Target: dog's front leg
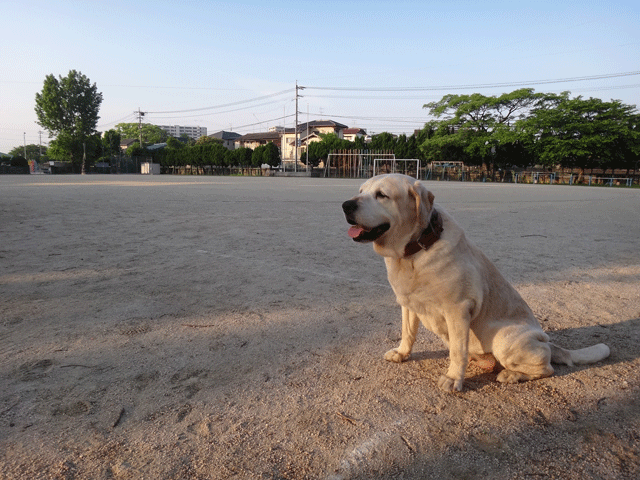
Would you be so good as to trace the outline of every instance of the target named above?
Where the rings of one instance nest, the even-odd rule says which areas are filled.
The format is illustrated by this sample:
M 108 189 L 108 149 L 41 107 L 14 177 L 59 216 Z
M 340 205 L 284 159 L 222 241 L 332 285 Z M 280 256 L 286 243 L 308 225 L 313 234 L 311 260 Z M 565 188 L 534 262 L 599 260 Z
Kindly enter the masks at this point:
M 386 352 L 385 357 L 384 355 L 385 360 L 399 363 L 408 359 L 415 341 L 419 324 L 419 319 L 416 313 L 403 306 L 402 307 L 402 333 L 400 346 Z
M 455 391 L 462 391 L 465 373 L 468 365 L 468 352 L 470 321 L 470 310 L 464 307 L 456 312 L 449 312 L 445 316 L 448 331 L 450 363 L 449 368 L 446 375 L 442 375 L 438 382 L 438 386 L 443 390 L 448 392 Z

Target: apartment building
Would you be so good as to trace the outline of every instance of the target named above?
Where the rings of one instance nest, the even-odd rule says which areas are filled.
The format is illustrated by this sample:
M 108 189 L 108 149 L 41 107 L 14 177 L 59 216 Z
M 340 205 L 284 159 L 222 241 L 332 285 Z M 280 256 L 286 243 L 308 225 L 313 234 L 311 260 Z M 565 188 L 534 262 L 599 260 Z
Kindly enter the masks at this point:
M 163 125 L 158 125 L 159 128 L 167 132 L 171 136 L 178 138 L 185 135 L 195 140 L 202 136 L 207 136 L 207 127 L 191 126 L 187 126 L 173 125 L 169 126 Z

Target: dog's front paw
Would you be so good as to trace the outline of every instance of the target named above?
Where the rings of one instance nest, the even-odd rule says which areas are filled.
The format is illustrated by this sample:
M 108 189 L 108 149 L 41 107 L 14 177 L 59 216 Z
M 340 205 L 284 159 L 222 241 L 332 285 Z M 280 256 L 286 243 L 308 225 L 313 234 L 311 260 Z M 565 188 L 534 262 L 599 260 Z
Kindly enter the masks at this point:
M 394 349 L 387 351 L 384 356 L 385 360 L 397 363 L 400 363 L 407 360 L 409 358 L 410 354 L 402 354 L 398 352 L 398 349 Z
M 448 392 L 458 392 L 462 391 L 463 383 L 463 379 L 452 379 L 446 375 L 442 375 L 438 381 L 438 385 L 441 390 Z

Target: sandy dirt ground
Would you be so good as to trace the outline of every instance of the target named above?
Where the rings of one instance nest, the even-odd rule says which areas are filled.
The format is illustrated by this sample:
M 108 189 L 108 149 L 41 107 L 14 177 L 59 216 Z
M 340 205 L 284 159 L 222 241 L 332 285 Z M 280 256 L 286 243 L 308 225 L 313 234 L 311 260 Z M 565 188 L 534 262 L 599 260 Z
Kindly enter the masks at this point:
M 368 246 L 350 241 L 340 204 L 355 194 L 361 181 L 300 178 L 89 176 L 3 176 L 0 180 L 0 478 L 5 479 L 511 479 L 640 479 L 640 189 L 471 184 L 427 182 L 439 202 L 523 295 L 554 342 L 571 349 L 604 341 L 612 350 L 611 358 L 592 366 L 558 367 L 553 377 L 515 385 L 497 384 L 496 375 L 469 366 L 464 392 L 452 395 L 439 391 L 435 383 L 449 362 L 443 344 L 422 326 L 410 361 L 399 365 L 383 361 L 383 354 L 400 340 L 400 310 L 387 283 L 383 260 Z

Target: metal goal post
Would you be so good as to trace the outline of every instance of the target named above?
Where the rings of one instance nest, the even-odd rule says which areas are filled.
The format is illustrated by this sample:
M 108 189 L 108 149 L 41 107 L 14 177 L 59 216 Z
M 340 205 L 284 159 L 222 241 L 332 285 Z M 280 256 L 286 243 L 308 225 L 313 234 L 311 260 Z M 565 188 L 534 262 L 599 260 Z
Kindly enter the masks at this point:
M 389 161 L 395 159 L 395 155 L 390 152 L 381 151 L 351 150 L 334 151 L 328 155 L 324 170 L 324 177 L 363 178 L 368 178 L 375 166 L 371 163 L 377 158 Z
M 464 180 L 464 163 L 460 161 L 435 161 L 430 163 L 429 163 L 426 174 L 426 179 L 430 180 L 437 179 L 439 175 L 442 181 L 453 172 L 459 173 L 461 180 Z
M 403 173 L 407 175 L 415 176 L 418 180 L 421 166 L 420 159 L 387 159 L 375 158 L 374 161 L 373 175 L 385 173 Z

